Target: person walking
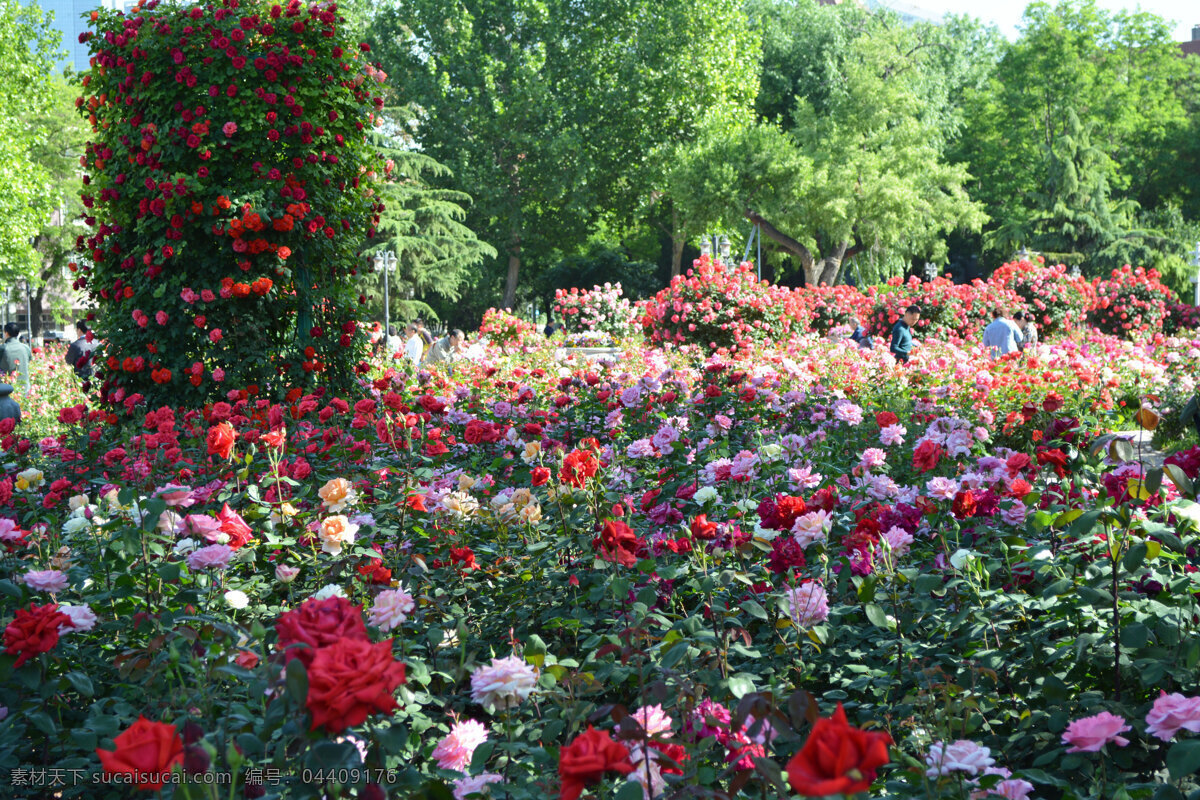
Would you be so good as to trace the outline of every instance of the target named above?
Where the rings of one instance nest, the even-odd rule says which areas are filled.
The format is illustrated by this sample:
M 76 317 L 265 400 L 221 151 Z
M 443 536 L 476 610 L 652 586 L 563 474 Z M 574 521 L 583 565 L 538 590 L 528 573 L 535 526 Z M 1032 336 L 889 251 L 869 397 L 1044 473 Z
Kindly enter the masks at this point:
M 19 376 L 23 389 L 28 391 L 31 385 L 29 374 L 29 366 L 32 356 L 29 346 L 20 341 L 20 326 L 15 322 L 9 322 L 3 327 L 6 338 L 0 353 L 0 373 L 7 375 L 15 373 Z
M 77 338 L 68 348 L 64 356 L 65 363 L 73 367 L 76 376 L 83 380 L 87 380 L 91 378 L 94 372 L 92 364 L 92 354 L 97 345 L 93 333 L 89 337 L 90 330 L 85 320 L 78 320 L 75 325 Z
M 992 313 L 993 321 L 984 329 L 982 343 L 988 349 L 991 358 L 995 359 L 1019 350 L 1019 346 L 1023 341 L 1022 335 L 1016 324 L 1008 318 L 1006 309 L 997 306 Z
M 1024 350 L 1038 343 L 1038 331 L 1032 313 L 1028 312 L 1017 312 L 1014 316 L 1014 320 L 1019 330 L 1022 337 L 1021 349 Z
M 424 342 L 418 332 L 416 324 L 411 322 L 406 325 L 404 349 L 406 359 L 411 362 L 414 371 L 420 366 L 424 349 Z
M 921 308 L 914 304 L 907 307 L 903 316 L 892 328 L 889 350 L 897 360 L 903 363 L 908 363 L 911 350 L 913 345 L 912 328 L 920 318 Z

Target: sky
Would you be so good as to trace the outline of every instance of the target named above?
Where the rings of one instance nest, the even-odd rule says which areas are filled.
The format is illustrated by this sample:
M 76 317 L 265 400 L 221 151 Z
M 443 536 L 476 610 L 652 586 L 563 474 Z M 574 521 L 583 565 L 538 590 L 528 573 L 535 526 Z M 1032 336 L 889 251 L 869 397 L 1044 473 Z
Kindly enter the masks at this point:
M 924 18 L 938 19 L 946 13 L 967 14 L 996 24 L 1007 38 L 1014 39 L 1028 0 L 988 0 L 984 2 L 969 0 L 882 0 L 883 4 L 901 11 L 912 9 Z M 1143 0 L 1139 3 L 1126 0 L 1097 0 L 1097 5 L 1111 11 L 1126 9 L 1151 12 L 1175 23 L 1175 40 L 1180 41 L 1190 40 L 1192 26 L 1200 24 L 1200 4 L 1193 0 Z

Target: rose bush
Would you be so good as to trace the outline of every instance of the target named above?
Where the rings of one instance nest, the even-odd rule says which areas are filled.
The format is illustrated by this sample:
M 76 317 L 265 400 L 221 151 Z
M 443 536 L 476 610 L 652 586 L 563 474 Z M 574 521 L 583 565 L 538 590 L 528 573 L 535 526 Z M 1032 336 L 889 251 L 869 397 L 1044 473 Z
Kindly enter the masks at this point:
M 1167 307 L 1177 299 L 1171 289 L 1162 283 L 1156 270 L 1127 266 L 1113 270 L 1109 279 L 1094 278 L 1095 301 L 1089 313 L 1089 322 L 1103 332 L 1128 338 L 1143 338 L 1161 332 Z
M 555 311 L 563 321 L 569 333 L 598 332 L 617 338 L 627 338 L 635 329 L 636 308 L 622 294 L 621 283 L 607 283 L 589 290 L 571 289 L 567 290 L 557 289 L 555 293 Z
M 89 314 L 103 343 L 94 358 L 103 401 L 131 405 L 139 399 L 195 405 L 220 398 L 229 387 L 256 387 L 274 399 L 321 383 L 345 391 L 351 384 L 367 345 L 352 316 L 359 242 L 372 231 L 381 208 L 371 190 L 374 159 L 363 133 L 383 101 L 376 95 L 381 74 L 365 62 L 364 49 L 348 39 L 334 4 L 250 2 L 177 6 L 148 1 L 129 14 L 104 9 L 93 16 L 93 31 L 82 35 L 92 53 L 79 108 L 94 131 L 82 157 L 89 236 L 79 236 L 75 288 L 87 290 L 99 313 Z
M 685 275 L 676 276 L 668 287 L 640 305 L 643 312 L 641 323 L 650 343 L 679 346 L 692 344 L 711 349 L 747 350 L 757 343 L 779 341 L 787 336 L 799 318 L 799 302 L 796 294 L 785 288 L 758 281 L 750 264 L 728 266 L 703 255 Z
M 1047 265 L 1041 255 L 1032 259 L 1005 263 L 989 276 L 987 283 L 1012 290 L 1022 299 L 1024 310 L 1031 314 L 1042 338 L 1068 333 L 1085 325 L 1088 313 L 1095 304 L 1095 287 L 1080 275 L 1072 275 L 1065 265 Z

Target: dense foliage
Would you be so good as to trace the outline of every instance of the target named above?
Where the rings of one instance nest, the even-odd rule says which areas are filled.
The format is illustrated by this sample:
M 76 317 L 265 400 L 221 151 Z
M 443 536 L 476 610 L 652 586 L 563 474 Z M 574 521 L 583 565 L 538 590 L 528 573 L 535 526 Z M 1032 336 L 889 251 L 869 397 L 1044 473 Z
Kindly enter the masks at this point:
M 365 344 L 353 318 L 358 251 L 379 210 L 363 171 L 372 159 L 363 134 L 377 105 L 378 72 L 363 60 L 359 47 L 340 33 L 336 6 L 265 3 L 182 6 L 149 4 L 132 14 L 97 11 L 91 40 L 93 64 L 80 105 L 94 132 L 84 158 L 91 234 L 78 242 L 84 260 L 76 286 L 87 288 L 98 309 L 98 332 L 105 342 L 97 354 L 103 399 L 118 404 L 136 396 L 196 404 L 222 396 L 229 386 L 257 385 L 273 398 L 314 385 L 318 374 L 329 387 L 349 387 Z

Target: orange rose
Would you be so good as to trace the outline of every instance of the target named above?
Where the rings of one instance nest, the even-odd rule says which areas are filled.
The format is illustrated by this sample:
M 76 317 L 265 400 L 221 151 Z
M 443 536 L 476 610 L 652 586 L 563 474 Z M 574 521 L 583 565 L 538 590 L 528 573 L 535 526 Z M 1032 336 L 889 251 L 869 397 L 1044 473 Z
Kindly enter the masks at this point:
M 360 725 L 373 713 L 390 713 L 396 706 L 393 693 L 397 687 L 405 682 L 405 665 L 394 660 L 390 638 L 375 645 L 361 639 L 343 638 L 317 651 L 308 670 L 309 687 L 306 704 L 313 717 L 311 728 L 324 727 L 330 734 L 337 734 L 349 727 Z
M 96 752 L 106 774 L 131 776 L 125 783 L 130 783 L 140 789 L 159 790 L 169 778 L 173 765 L 183 762 L 183 742 L 175 726 L 167 723 L 153 722 L 141 716 L 135 723 L 113 740 L 117 748 L 112 751 L 97 748 Z
M 333 478 L 319 489 L 318 493 L 327 509 L 335 513 L 354 503 L 357 499 L 357 495 L 349 481 L 343 478 Z

